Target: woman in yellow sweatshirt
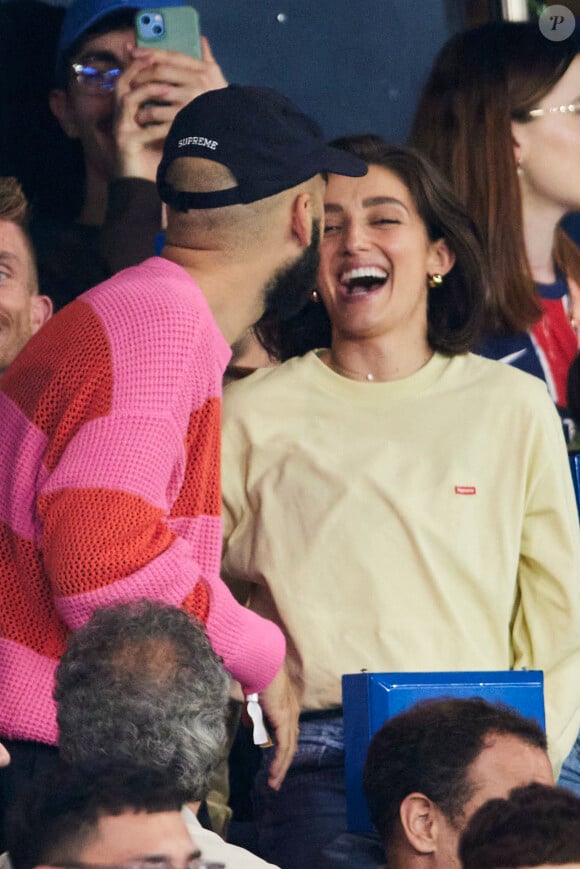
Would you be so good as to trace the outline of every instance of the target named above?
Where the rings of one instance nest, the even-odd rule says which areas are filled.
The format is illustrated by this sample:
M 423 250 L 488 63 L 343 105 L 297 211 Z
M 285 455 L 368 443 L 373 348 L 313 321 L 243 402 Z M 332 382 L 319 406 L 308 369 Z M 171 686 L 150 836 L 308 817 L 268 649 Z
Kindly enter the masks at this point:
M 521 371 L 469 353 L 478 333 L 485 290 L 483 255 L 473 223 L 437 171 L 418 154 L 367 136 L 340 140 L 340 146 L 368 162 L 368 175 L 354 179 L 330 175 L 325 200 L 326 222 L 317 290 L 311 304 L 290 327 L 262 329 L 262 338 L 285 362 L 277 368 L 263 369 L 226 389 L 223 433 L 224 578 L 248 583 L 250 607 L 280 624 L 288 639 L 289 668 L 303 709 L 298 753 L 280 793 L 270 794 L 258 775 L 256 808 L 262 855 L 285 869 L 324 865 L 318 853 L 346 827 L 341 709 L 341 674 L 359 671 L 490 670 L 528 667 L 544 670 L 548 736 L 553 763 L 557 768 L 573 744 L 580 722 L 580 578 L 578 519 L 560 420 L 543 382 Z

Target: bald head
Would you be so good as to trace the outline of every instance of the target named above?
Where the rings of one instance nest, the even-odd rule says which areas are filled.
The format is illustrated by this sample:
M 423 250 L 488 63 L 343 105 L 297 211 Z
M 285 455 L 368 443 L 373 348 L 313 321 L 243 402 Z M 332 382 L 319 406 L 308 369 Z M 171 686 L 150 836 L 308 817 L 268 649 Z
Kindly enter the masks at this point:
M 168 210 L 167 244 L 194 250 L 219 250 L 224 257 L 238 258 L 242 254 L 263 246 L 264 240 L 290 223 L 290 207 L 299 191 L 315 192 L 321 198 L 320 175 L 289 190 L 246 204 L 238 204 L 206 209 L 191 209 L 186 212 Z M 167 172 L 167 181 L 177 191 L 193 191 L 204 193 L 226 190 L 236 186 L 237 181 L 227 167 L 214 161 L 200 158 L 184 157 L 173 161 Z
M 168 167 L 164 176 L 172 195 L 173 206 L 168 206 L 166 241 L 163 256 L 186 269 L 201 289 L 226 340 L 233 346 L 267 311 L 269 318 L 285 318 L 304 304 L 314 285 L 319 255 L 319 229 L 323 222 L 324 177 L 319 174 L 281 192 L 245 203 L 199 208 L 196 203 L 207 204 L 203 194 L 216 194 L 222 201 L 236 199 L 235 188 L 239 186 L 229 169 L 220 163 L 197 157 L 176 157 Z M 183 211 L 182 203 L 188 204 L 192 195 L 196 204 Z

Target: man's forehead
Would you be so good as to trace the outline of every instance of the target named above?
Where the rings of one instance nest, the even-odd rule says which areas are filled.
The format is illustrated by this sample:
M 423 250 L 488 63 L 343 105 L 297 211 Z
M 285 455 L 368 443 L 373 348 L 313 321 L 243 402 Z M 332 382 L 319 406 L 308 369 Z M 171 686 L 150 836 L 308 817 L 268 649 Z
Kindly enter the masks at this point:
M 25 234 L 21 227 L 11 221 L 0 218 L 0 256 L 18 259 L 18 260 L 28 262 L 30 256 Z
M 179 810 L 172 810 L 153 812 L 127 810 L 119 814 L 101 814 L 93 835 L 87 841 L 81 855 L 81 861 L 91 863 L 120 863 L 135 862 L 144 863 L 155 858 L 177 864 L 186 863 L 198 852 L 191 839 Z
M 113 27 L 109 30 L 95 34 L 90 34 L 81 39 L 73 54 L 73 60 L 77 60 L 91 56 L 108 54 L 115 58 L 121 59 L 123 57 L 126 44 L 129 43 L 134 44 L 135 40 L 133 28 L 128 25 Z
M 484 747 L 470 766 L 468 772 L 468 780 L 476 791 L 493 790 L 495 796 L 505 796 L 512 788 L 535 782 L 551 785 L 554 783 L 552 769 L 546 752 L 541 748 L 515 734 L 501 734 L 492 732 L 485 739 Z

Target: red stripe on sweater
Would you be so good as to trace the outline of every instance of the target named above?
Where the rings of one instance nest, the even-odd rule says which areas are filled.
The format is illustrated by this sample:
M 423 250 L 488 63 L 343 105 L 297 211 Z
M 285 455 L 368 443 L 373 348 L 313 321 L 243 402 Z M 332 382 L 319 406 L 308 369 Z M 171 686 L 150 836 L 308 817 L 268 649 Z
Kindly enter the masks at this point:
M 137 496 L 122 491 L 91 489 L 60 491 L 38 497 L 38 512 L 43 522 L 43 548 L 45 565 L 54 585 L 54 594 L 65 596 L 88 593 L 130 575 L 152 561 L 169 547 L 176 537 L 163 520 L 163 513 Z
M 48 658 L 58 659 L 64 650 L 69 631 L 56 612 L 50 586 L 46 581 L 40 552 L 32 542 L 17 537 L 7 525 L 0 523 L 0 601 L 0 634 L 3 638 L 19 643 Z
M 50 471 L 56 466 L 67 444 L 82 425 L 91 420 L 108 414 L 111 408 L 113 380 L 109 341 L 97 316 L 87 303 L 77 300 L 63 309 L 53 318 L 31 339 L 3 379 L 2 389 L 22 411 L 51 441 L 45 457 L 45 464 Z
M 221 516 L 221 471 L 220 467 L 221 431 L 221 402 L 219 398 L 208 398 L 199 409 L 191 414 L 185 444 L 187 459 L 183 485 L 170 513 L 172 517 Z
M 210 605 L 210 600 L 207 586 L 201 579 L 195 586 L 191 593 L 183 600 L 182 607 L 188 614 L 193 616 L 205 626 L 209 615 Z

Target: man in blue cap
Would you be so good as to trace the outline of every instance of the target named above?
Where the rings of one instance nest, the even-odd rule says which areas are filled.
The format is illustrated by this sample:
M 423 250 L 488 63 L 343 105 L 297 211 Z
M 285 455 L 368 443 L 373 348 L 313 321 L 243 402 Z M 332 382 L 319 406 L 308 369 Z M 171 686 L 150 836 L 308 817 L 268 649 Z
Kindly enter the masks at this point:
M 54 89 L 50 93 L 50 106 L 66 135 L 81 142 L 85 181 L 82 207 L 73 224 L 60 225 L 50 221 L 32 226 L 33 239 L 37 248 L 41 284 L 47 293 L 52 289 L 59 307 L 118 269 L 135 264 L 154 253 L 155 237 L 161 228 L 161 204 L 154 182 L 165 138 L 176 112 L 203 92 L 227 85 L 206 39 L 202 37 L 202 59 L 171 51 L 136 47 L 134 28 L 135 11 L 155 5 L 145 0 L 74 0 L 65 13 L 57 49 Z M 164 0 L 164 6 L 188 6 L 186 0 Z

